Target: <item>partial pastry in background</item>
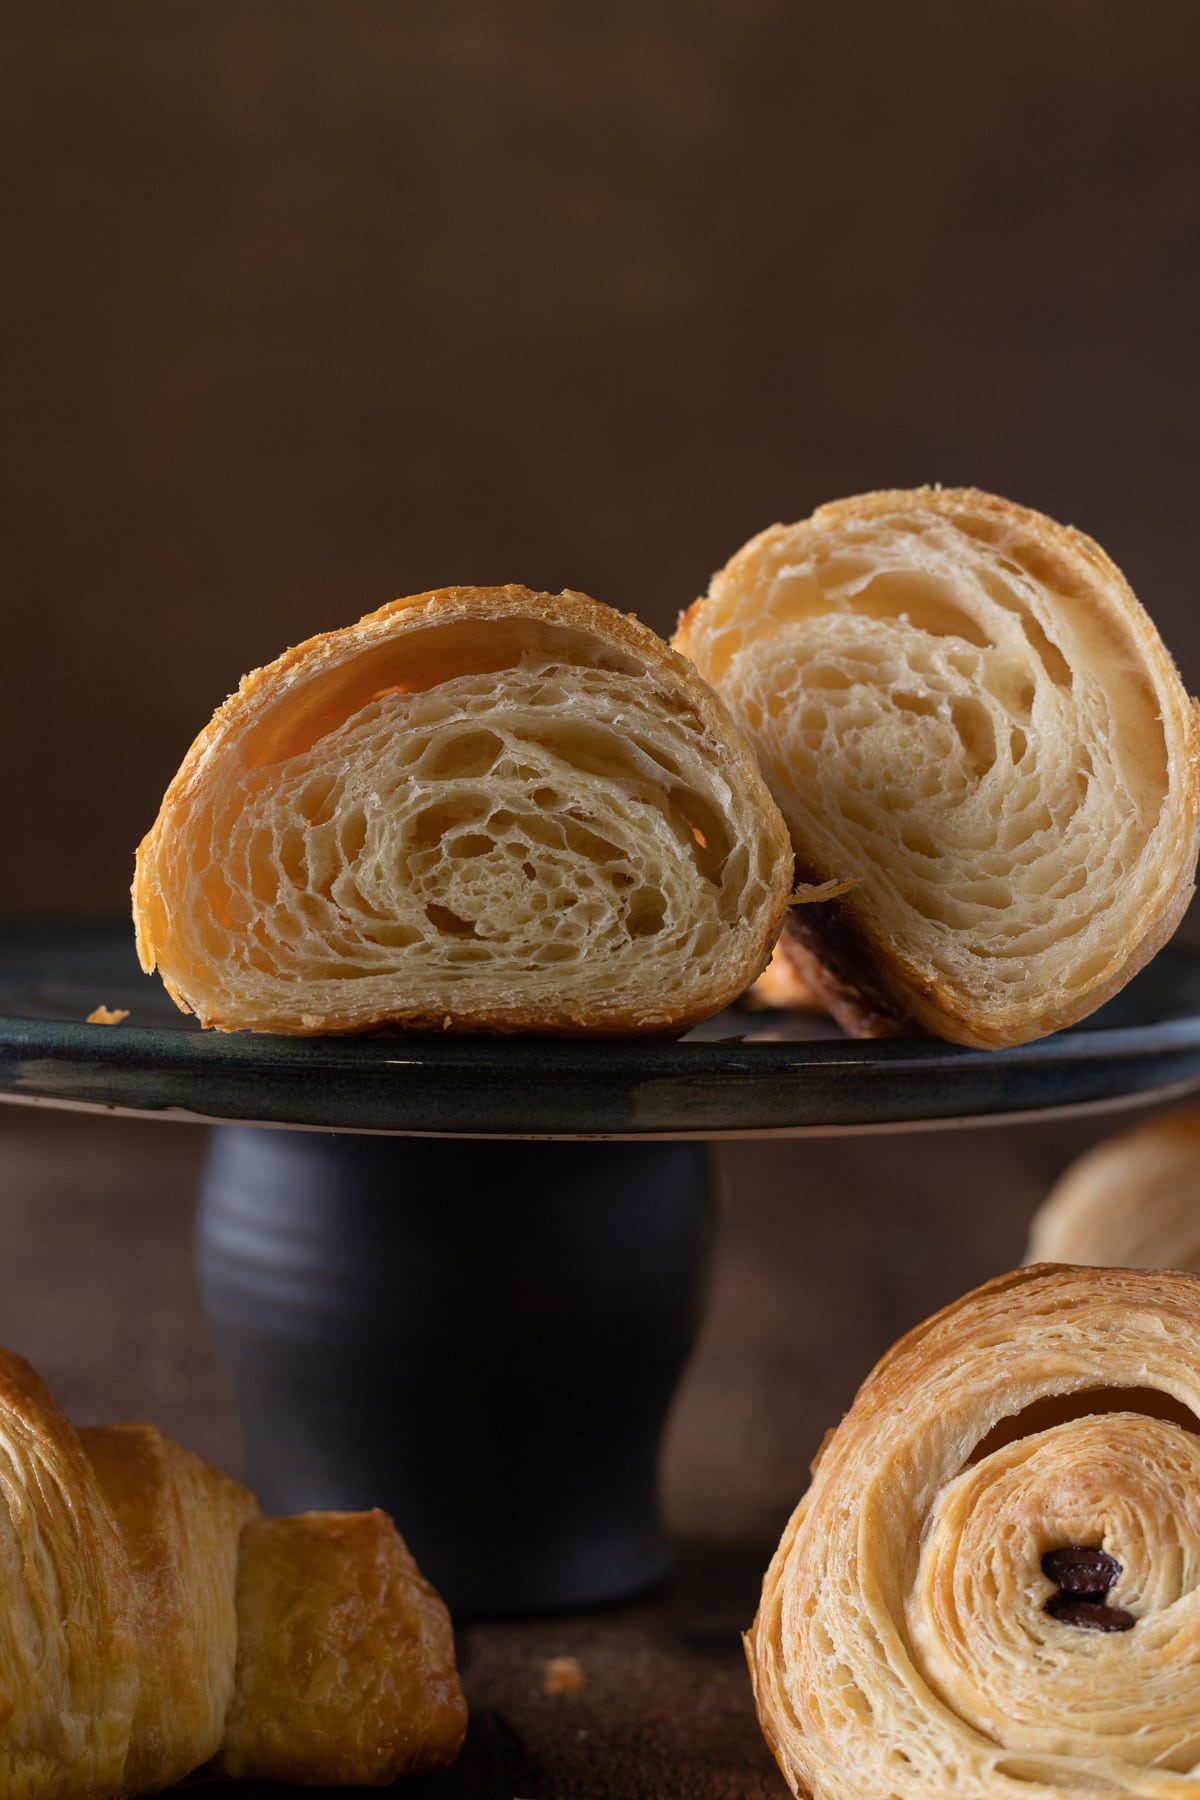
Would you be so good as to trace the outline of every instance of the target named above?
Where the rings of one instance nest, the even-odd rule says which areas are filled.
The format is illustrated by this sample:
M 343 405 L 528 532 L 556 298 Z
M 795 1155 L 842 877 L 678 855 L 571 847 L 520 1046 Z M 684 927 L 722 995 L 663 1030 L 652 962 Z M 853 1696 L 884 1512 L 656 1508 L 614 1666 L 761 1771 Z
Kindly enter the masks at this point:
M 1089 1265 L 1200 1270 L 1200 1107 L 1190 1106 L 1168 1113 L 1097 1145 L 1068 1167 L 1033 1217 L 1026 1262 L 1062 1262 Z
M 1200 1744 L 1200 1279 L 1185 1273 L 1039 1267 L 1001 1276 L 910 1331 L 879 1363 L 813 1463 L 813 1477 L 772 1562 L 746 1646 L 762 1730 L 794 1794 L 822 1800 L 950 1800 L 1077 1800 L 1081 1794 L 1161 1800 L 1194 1792 Z
M 825 1010 L 810 981 L 804 974 L 802 961 L 794 952 L 785 918 L 784 928 L 767 966 L 753 985 L 742 997 L 742 1004 L 751 1010 L 791 1010 L 807 1012 L 821 1012 Z
M 693 667 L 637 621 L 580 595 L 504 589 L 451 588 L 394 602 L 350 627 L 312 639 L 247 677 L 192 746 L 138 855 L 133 905 L 141 963 L 208 1026 L 302 1034 L 361 1031 L 392 1023 L 471 1031 L 608 1034 L 681 1032 L 744 992 L 766 965 L 792 889 L 791 842 L 743 734 Z
M 813 902 L 789 911 L 767 970 L 750 992 L 751 1007 L 763 994 L 776 997 L 758 1000 L 759 1004 L 830 1015 L 852 1036 L 869 1037 L 899 1036 L 917 1029 L 914 1022 L 877 982 L 871 980 L 861 966 L 851 975 L 835 957 L 835 946 L 844 940 L 845 918 L 836 911 L 836 902 Z M 814 950 L 814 926 L 806 922 L 805 913 L 820 921 L 823 934 L 821 955 Z
M 385 1514 L 314 1514 L 263 1520 L 252 1493 L 143 1423 L 74 1429 L 26 1362 L 0 1350 L 0 1668 L 3 1672 L 0 1793 L 21 1800 L 104 1800 L 160 1791 L 204 1765 L 255 1780 L 375 1786 L 452 1762 L 466 1729 L 466 1709 L 457 1675 L 450 1618 Z
M 718 691 L 749 735 L 791 832 L 801 880 L 853 880 L 841 897 L 794 910 L 787 928 L 811 953 L 805 974 L 847 1030 L 869 1035 L 922 1028 L 959 1043 L 991 1048 L 1025 1042 L 1080 1020 L 1118 990 L 1171 935 L 1191 895 L 1200 824 L 1197 713 L 1153 624 L 1110 559 L 1087 536 L 1010 502 L 968 489 L 879 492 L 825 506 L 799 525 L 771 527 L 741 548 L 684 616 L 674 641 Z

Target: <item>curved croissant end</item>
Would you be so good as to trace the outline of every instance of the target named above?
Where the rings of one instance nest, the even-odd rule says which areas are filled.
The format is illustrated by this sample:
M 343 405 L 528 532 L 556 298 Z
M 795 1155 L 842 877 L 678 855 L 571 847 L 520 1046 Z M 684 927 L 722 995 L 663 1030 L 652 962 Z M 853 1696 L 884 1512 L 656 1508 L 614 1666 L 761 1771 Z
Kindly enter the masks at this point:
M 323 1513 L 251 1520 L 241 1538 L 237 1593 L 239 1633 L 236 1687 L 220 1750 L 208 1772 L 254 1782 L 330 1786 L 382 1785 L 443 1767 L 454 1760 L 466 1730 L 466 1708 L 457 1676 L 451 1619 L 386 1514 Z
M 1164 1115 L 1100 1143 L 1075 1161 L 1062 1175 L 1033 1218 L 1027 1256 L 1029 1262 L 1057 1261 L 1097 1266 L 1161 1268 L 1200 1271 L 1200 1108 L 1189 1106 Z
M 218 1028 L 304 1033 L 355 1031 L 392 1021 L 473 1030 L 606 1033 L 683 1030 L 747 988 L 767 961 L 791 892 L 792 848 L 747 743 L 693 668 L 642 625 L 576 593 L 552 596 L 511 588 L 444 590 L 391 604 L 352 627 L 313 639 L 248 677 L 191 748 L 138 855 L 133 904 L 143 968 L 158 968 L 175 1001 Z
M 1084 535 L 1006 501 L 967 489 L 875 493 L 820 508 L 808 522 L 766 530 L 738 552 L 684 617 L 674 642 L 715 686 L 748 732 L 791 832 L 802 876 L 854 880 L 844 898 L 794 911 L 788 927 L 813 953 L 823 997 L 849 1029 L 869 1034 L 903 1029 L 904 1017 L 950 1040 L 987 1048 L 1024 1042 L 1079 1020 L 1113 994 L 1172 933 L 1189 900 L 1200 832 L 1200 739 L 1195 710 L 1153 625 L 1113 563 Z
M 1195 1792 L 1200 1739 L 1200 1281 L 1186 1274 L 1041 1267 L 1000 1277 L 910 1332 L 877 1367 L 827 1444 L 770 1568 L 747 1645 L 762 1728 L 794 1792 L 821 1800 L 1070 1800 L 1082 1793 L 1181 1799 Z
M 140 1689 L 137 1598 L 117 1524 L 75 1432 L 31 1367 L 14 1354 L 0 1351 L 0 1568 L 5 1571 L 0 1619 L 0 1792 L 14 1800 L 83 1800 L 120 1791 Z

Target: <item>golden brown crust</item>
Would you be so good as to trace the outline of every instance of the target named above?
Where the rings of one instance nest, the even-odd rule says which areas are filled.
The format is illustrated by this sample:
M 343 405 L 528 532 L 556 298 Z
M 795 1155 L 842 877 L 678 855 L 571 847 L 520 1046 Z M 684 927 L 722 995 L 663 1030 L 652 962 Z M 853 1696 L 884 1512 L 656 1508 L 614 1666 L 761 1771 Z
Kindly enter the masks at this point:
M 971 489 L 926 489 L 873 493 L 823 507 L 800 525 L 771 527 L 741 549 L 683 617 L 674 642 L 712 680 L 750 734 L 791 831 L 798 859 L 816 878 L 859 876 L 858 886 L 803 922 L 810 950 L 837 962 L 832 1004 L 852 1031 L 865 1025 L 855 996 L 865 993 L 868 1028 L 880 993 L 932 1033 L 981 1048 L 1023 1042 L 1079 1020 L 1113 994 L 1170 937 L 1188 902 L 1200 833 L 1200 739 L 1195 710 L 1155 629 L 1117 568 L 1090 538 L 1010 502 Z
M 137 1611 L 139 1696 L 122 1783 L 129 1794 L 152 1793 L 175 1783 L 213 1755 L 222 1741 L 226 1715 L 233 1697 L 238 1628 L 235 1598 L 239 1540 L 243 1525 L 259 1511 L 253 1494 L 144 1423 L 81 1428 L 79 1438 L 117 1520 L 133 1581 Z
M 423 1577 L 387 1514 L 316 1513 L 255 1521 L 244 1531 L 238 1579 L 239 1646 L 236 1696 L 213 1772 L 248 1780 L 346 1786 L 380 1785 L 450 1764 L 460 1747 L 468 1719 L 455 1667 L 452 1628 L 444 1604 Z
M 448 1030 L 625 1034 L 681 1032 L 743 991 L 766 964 L 786 906 L 790 857 L 786 833 L 743 736 L 693 669 L 643 625 L 579 594 L 545 595 L 509 588 L 445 589 L 395 602 L 348 628 L 311 639 L 246 678 L 191 747 L 138 854 L 133 907 L 142 967 L 157 968 L 176 1002 L 222 1030 L 361 1031 L 396 1022 Z M 476 780 L 442 752 L 454 741 L 496 743 L 492 766 Z M 352 795 L 353 757 L 385 774 Z M 506 704 L 520 722 L 501 749 Z
M 746 1643 L 762 1728 L 794 1792 L 826 1800 L 885 1794 L 896 1800 L 1058 1800 L 1084 1792 L 1155 1797 L 1186 1793 L 1200 1750 L 1200 1649 L 1191 1630 L 1200 1588 L 1200 1282 L 1190 1275 L 1040 1266 L 1000 1276 L 915 1328 L 880 1361 L 826 1445 L 765 1578 L 761 1606 Z M 1069 1600 L 1048 1611 L 1056 1586 L 1041 1559 L 1075 1545 L 1103 1550 L 1115 1568 L 1101 1630 Z
M 254 1496 L 145 1424 L 73 1429 L 26 1362 L 0 1350 L 0 1792 L 6 1800 L 127 1800 L 182 1779 L 224 1746 L 220 1766 L 306 1784 L 380 1782 L 452 1760 L 466 1725 L 448 1616 L 383 1513 L 343 1514 L 259 1521 Z
M 116 1522 L 72 1428 L 30 1366 L 12 1352 L 0 1351 L 0 1567 L 6 1571 L 4 1603 L 0 1608 L 0 1791 L 11 1800 L 83 1800 L 119 1792 L 139 1689 L 136 1601 Z

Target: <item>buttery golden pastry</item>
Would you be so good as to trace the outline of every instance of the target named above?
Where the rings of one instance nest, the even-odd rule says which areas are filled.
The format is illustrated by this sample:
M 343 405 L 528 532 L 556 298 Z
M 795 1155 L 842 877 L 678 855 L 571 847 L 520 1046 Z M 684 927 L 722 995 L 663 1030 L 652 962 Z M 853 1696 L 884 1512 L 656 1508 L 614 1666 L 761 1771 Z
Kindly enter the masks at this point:
M 1088 1265 L 1200 1270 L 1200 1108 L 1191 1106 L 1168 1113 L 1097 1145 L 1074 1162 L 1060 1178 L 1032 1220 L 1027 1260 L 1069 1262 Z
M 88 1800 L 121 1792 L 132 1727 L 140 1696 L 138 1609 L 133 1576 L 116 1519 L 77 1435 L 35 1374 L 21 1359 L 0 1352 L 0 1570 L 4 1571 L 0 1624 L 0 1793 L 10 1800 Z
M 762 1729 L 794 1793 L 822 1800 L 1077 1800 L 1078 1796 L 1194 1797 L 1200 1776 L 1200 1283 L 1188 1274 L 1043 1266 L 1003 1275 L 909 1332 L 879 1363 L 815 1461 L 812 1482 L 773 1559 L 746 1647 Z
M 450 1619 L 385 1515 L 312 1514 L 263 1521 L 253 1494 L 144 1424 L 74 1429 L 27 1363 L 0 1350 L 0 1794 L 7 1800 L 106 1800 L 160 1791 L 212 1760 L 212 1772 L 314 1784 L 378 1785 L 452 1761 L 465 1731 L 466 1711 L 456 1674 Z M 279 1746 L 284 1729 L 292 1733 L 286 1757 Z
M 79 1429 L 78 1438 L 116 1522 L 133 1588 L 138 1683 L 137 1704 L 130 1725 L 121 1785 L 128 1794 L 153 1793 L 180 1780 L 219 1749 L 233 1696 L 238 1624 L 235 1590 L 242 1530 L 259 1510 L 253 1494 L 144 1423 Z
M 238 1642 L 235 1693 L 212 1773 L 259 1781 L 329 1786 L 385 1783 L 451 1763 L 462 1741 L 465 1713 L 454 1665 L 453 1641 L 447 1614 L 384 1512 L 326 1513 L 253 1520 L 243 1530 L 237 1582 Z
M 583 1033 L 680 1032 L 743 992 L 766 964 L 790 896 L 792 857 L 788 836 L 744 737 L 694 669 L 643 625 L 579 594 L 543 595 L 512 588 L 451 588 L 394 602 L 349 628 L 312 639 L 247 677 L 192 746 L 138 855 L 133 905 L 141 964 L 206 1025 L 299 1034 L 363 1031 L 389 1022 L 461 1030 Z
M 871 494 L 825 506 L 799 525 L 771 527 L 739 550 L 683 618 L 674 642 L 717 689 L 748 733 L 791 833 L 802 879 L 853 882 L 839 898 L 795 910 L 786 930 L 810 955 L 804 973 L 847 1029 L 867 1036 L 921 1029 L 981 1048 L 1020 1044 L 1080 1020 L 1118 990 L 1170 936 L 1190 899 L 1200 826 L 1197 714 L 1152 623 L 1112 561 L 1085 535 L 1004 500 L 971 490 L 924 489 Z

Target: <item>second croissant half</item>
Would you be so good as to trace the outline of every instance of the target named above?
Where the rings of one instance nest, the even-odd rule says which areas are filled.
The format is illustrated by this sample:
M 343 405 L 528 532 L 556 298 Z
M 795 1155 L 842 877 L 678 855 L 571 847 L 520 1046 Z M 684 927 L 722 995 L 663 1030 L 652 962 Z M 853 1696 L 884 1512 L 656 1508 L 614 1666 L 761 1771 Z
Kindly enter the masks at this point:
M 821 507 L 811 519 L 765 530 L 740 549 L 685 615 L 673 643 L 696 663 L 748 734 L 791 836 L 802 881 L 845 884 L 838 896 L 796 909 L 786 925 L 793 961 L 845 1028 L 865 1036 L 923 1030 L 966 1045 L 994 1048 L 1024 1043 L 1080 1021 L 1121 988 L 1170 936 L 1190 900 L 1200 834 L 1200 728 L 1193 704 L 1152 622 L 1112 560 L 1085 535 L 1005 499 L 973 490 L 929 488 L 868 494 Z

